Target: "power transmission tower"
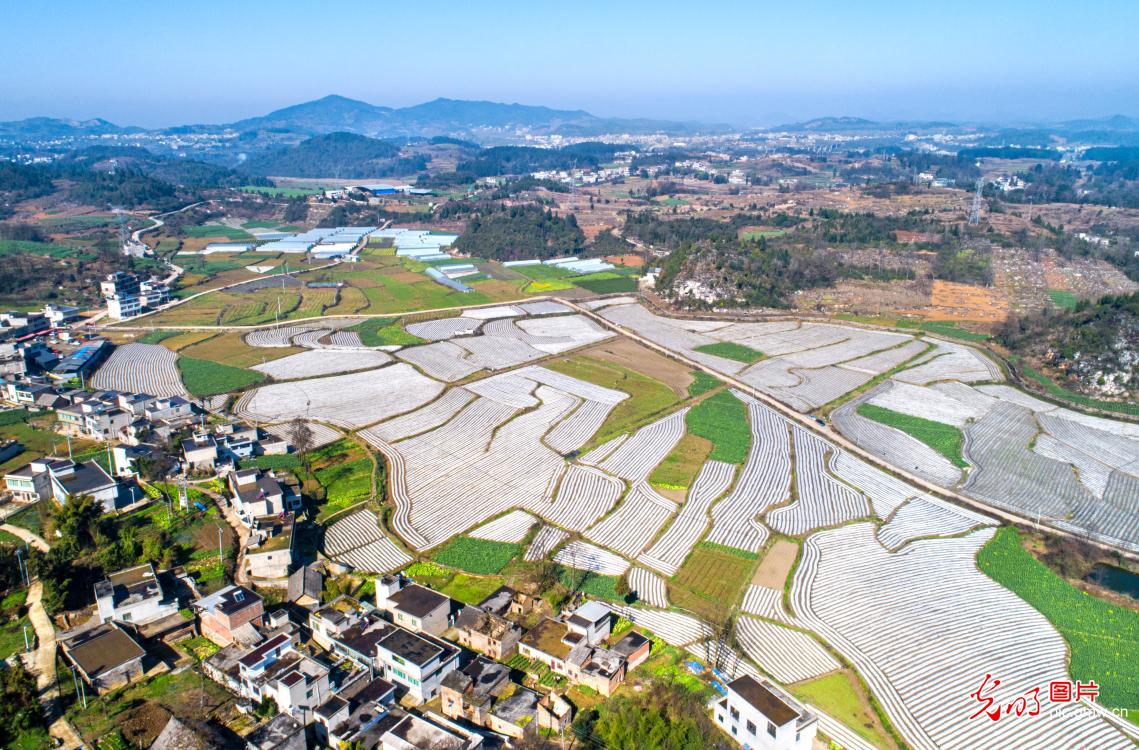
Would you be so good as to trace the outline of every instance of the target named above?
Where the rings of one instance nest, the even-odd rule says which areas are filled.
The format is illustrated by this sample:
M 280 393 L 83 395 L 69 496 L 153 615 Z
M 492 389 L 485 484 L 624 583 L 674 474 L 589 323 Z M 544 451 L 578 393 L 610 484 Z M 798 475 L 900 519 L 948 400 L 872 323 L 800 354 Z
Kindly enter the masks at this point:
M 972 226 L 978 225 L 980 221 L 980 215 L 983 203 L 982 191 L 985 183 L 983 179 L 979 179 L 977 185 L 968 219 L 968 224 Z

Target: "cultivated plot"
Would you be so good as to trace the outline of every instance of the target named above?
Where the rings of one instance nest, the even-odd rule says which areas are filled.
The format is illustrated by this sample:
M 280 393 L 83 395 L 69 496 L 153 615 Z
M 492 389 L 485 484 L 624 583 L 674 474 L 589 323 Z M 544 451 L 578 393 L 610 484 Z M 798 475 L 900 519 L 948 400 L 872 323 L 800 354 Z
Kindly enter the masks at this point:
M 323 421 L 351 428 L 358 428 L 419 407 L 435 398 L 443 390 L 443 385 L 422 375 L 407 364 L 397 363 L 378 369 L 351 374 L 274 384 L 258 388 L 244 395 L 236 407 L 238 414 L 250 420 L 275 422 L 299 418 Z
M 1124 748 L 1132 744 L 1104 720 L 1074 711 L 1052 712 L 1048 699 L 1048 682 L 1067 677 L 1067 648 L 1062 638 L 1038 611 L 976 569 L 974 557 L 993 532 L 987 529 L 961 537 L 915 541 L 893 554 L 879 544 L 872 524 L 855 524 L 813 535 L 805 542 L 803 558 L 792 585 L 792 596 L 799 620 L 824 638 L 855 665 L 903 738 L 914 748 L 973 747 L 1049 747 L 1072 746 Z M 1005 704 L 1034 687 L 1041 687 L 1042 713 L 1031 721 L 969 721 L 979 704 L 970 697 L 988 673 L 1002 680 L 992 697 Z
M 176 355 L 164 346 L 151 344 L 131 343 L 117 346 L 105 363 L 100 367 L 92 378 L 91 384 L 94 388 L 135 393 L 142 393 L 158 397 L 166 397 L 186 394 L 176 363 Z

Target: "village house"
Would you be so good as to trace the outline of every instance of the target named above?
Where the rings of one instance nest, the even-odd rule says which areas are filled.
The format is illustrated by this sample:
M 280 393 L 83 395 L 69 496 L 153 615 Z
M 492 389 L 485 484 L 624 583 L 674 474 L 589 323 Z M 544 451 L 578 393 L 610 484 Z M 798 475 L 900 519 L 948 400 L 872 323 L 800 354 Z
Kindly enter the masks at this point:
M 745 675 L 728 683 L 726 696 L 715 703 L 713 713 L 714 721 L 742 747 L 760 750 L 808 750 L 812 747 L 817 729 L 817 718 L 791 697 L 768 682 Z
M 393 622 L 414 632 L 423 632 L 440 636 L 449 626 L 451 600 L 446 596 L 418 584 L 405 585 L 401 576 L 386 575 L 376 580 L 376 599 L 378 608 L 389 613 Z
M 510 681 L 510 666 L 479 656 L 462 668 L 450 672 L 443 680 L 440 691 L 441 707 L 444 715 L 452 719 L 463 720 L 516 740 L 534 732 L 537 727 L 537 711 L 542 695 Z
M 471 605 L 464 608 L 456 619 L 454 626 L 458 632 L 457 640 L 462 645 L 485 654 L 493 659 L 502 660 L 508 658 L 515 651 L 522 636 L 522 629 L 509 620 L 487 611 L 478 606 Z
M 247 573 L 253 578 L 262 579 L 287 579 L 293 560 L 294 526 L 295 516 L 291 512 L 262 516 L 251 518 L 250 533 L 247 539 L 244 554 L 244 560 Z
M 152 564 L 148 563 L 113 573 L 94 585 L 99 621 L 105 623 L 111 620 L 139 625 L 144 625 L 179 613 L 179 603 L 173 591 L 167 591 Z
M 461 650 L 447 642 L 424 633 L 417 634 L 398 626 L 388 626 L 375 644 L 377 662 L 382 668 L 384 677 L 406 691 L 406 697 L 415 703 L 423 703 L 431 700 L 438 695 L 442 679 L 457 667 Z
M 262 598 L 257 594 L 242 586 L 230 585 L 194 602 L 192 607 L 198 612 L 200 633 L 217 645 L 224 647 L 237 642 L 253 645 L 262 640 L 257 628 L 262 627 L 264 611 Z
M 184 439 L 181 444 L 185 466 L 188 471 L 213 472 L 218 458 L 217 444 L 213 436 L 201 433 L 196 433 L 188 439 Z
M 61 643 L 63 656 L 75 669 L 79 677 L 97 693 L 103 693 L 130 682 L 142 676 L 144 672 L 143 662 L 146 652 L 122 627 L 112 621 L 89 629 Z
M 33 461 L 5 475 L 5 485 L 15 501 L 30 503 L 53 497 L 62 504 L 70 496 L 91 496 L 108 511 L 131 504 L 142 497 L 142 493 L 132 483 L 123 488 L 95 461 L 77 462 L 70 459 L 44 457 Z
M 338 692 L 328 698 L 314 710 L 314 733 L 318 742 L 333 748 L 351 745 L 361 733 L 371 728 L 385 716 L 396 698 L 396 687 L 390 681 L 377 677 L 371 678 L 361 671 L 353 680 L 342 686 Z
M 230 501 L 242 522 L 251 527 L 255 518 L 297 511 L 303 506 L 300 495 L 295 487 L 287 483 L 283 484 L 271 471 L 267 473 L 255 468 L 232 471 L 227 478 L 231 496 Z

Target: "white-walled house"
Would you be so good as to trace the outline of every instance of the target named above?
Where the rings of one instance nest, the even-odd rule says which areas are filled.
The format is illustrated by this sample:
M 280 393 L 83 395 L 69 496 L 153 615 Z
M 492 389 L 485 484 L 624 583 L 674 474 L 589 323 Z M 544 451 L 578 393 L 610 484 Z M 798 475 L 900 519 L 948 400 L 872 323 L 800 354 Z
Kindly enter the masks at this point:
M 714 721 L 742 747 L 752 750 L 811 750 L 817 729 L 817 719 L 795 700 L 769 683 L 744 674 L 727 685 L 727 695 L 715 704 L 713 712 Z

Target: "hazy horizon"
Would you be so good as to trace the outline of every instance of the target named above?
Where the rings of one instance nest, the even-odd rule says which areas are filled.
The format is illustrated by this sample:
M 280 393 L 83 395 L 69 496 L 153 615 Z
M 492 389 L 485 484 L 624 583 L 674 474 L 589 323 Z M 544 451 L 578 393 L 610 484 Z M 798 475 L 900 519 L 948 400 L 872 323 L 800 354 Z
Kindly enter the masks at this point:
M 1078 14 L 1059 2 L 966 3 L 927 9 L 874 0 L 857 6 L 825 1 L 809 9 L 763 4 L 734 9 L 723 3 L 691 5 L 633 2 L 614 8 L 590 1 L 562 9 L 503 2 L 493 11 L 446 2 L 425 11 L 407 6 L 388 7 L 350 0 L 324 11 L 290 0 L 259 8 L 208 1 L 189 6 L 154 7 L 133 0 L 94 6 L 69 0 L 50 7 L 22 5 L 9 9 L 9 59 L 30 61 L 0 73 L 0 121 L 39 116 L 85 119 L 101 117 L 121 125 L 150 127 L 230 122 L 333 94 L 396 108 L 443 97 L 581 109 L 598 116 L 722 122 L 745 127 L 831 116 L 895 119 L 1023 123 L 1139 114 L 1139 64 L 1130 30 L 1139 27 L 1139 4 L 1099 1 L 1082 5 Z

